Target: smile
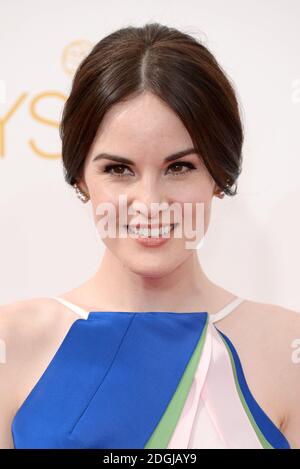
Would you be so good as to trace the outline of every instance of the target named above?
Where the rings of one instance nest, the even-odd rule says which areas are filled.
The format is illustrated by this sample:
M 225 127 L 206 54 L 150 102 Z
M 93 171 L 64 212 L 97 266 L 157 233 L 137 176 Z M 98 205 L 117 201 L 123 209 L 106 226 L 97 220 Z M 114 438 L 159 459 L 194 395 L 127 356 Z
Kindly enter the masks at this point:
M 158 238 L 169 234 L 169 233 L 173 231 L 175 224 L 170 224 L 172 225 L 166 225 L 158 227 L 158 226 L 154 227 L 146 226 L 131 226 L 127 225 L 127 229 L 128 233 L 136 235 L 142 237 Z

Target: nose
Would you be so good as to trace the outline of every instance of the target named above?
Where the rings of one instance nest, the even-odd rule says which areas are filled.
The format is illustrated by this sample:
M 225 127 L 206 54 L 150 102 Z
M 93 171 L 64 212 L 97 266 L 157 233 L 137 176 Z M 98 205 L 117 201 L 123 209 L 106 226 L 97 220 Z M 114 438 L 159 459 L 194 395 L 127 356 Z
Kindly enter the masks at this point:
M 144 217 L 145 221 L 159 218 L 159 213 L 168 209 L 169 203 L 162 183 L 158 182 L 154 177 L 148 176 L 141 179 L 132 189 L 132 191 L 127 197 L 128 206 L 131 207 L 132 211 L 131 215 L 135 214 L 139 214 Z

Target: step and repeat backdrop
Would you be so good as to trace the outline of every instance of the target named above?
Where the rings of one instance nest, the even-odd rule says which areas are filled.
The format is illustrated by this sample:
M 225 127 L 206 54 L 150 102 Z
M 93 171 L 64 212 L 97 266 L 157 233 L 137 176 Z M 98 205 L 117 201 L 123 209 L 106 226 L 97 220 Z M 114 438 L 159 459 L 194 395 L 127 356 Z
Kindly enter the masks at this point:
M 151 0 L 104 1 L 88 0 L 39 2 L 34 0 L 1 0 L 0 8 L 0 304 L 38 296 L 51 296 L 74 288 L 94 274 L 105 248 L 94 227 L 90 203 L 82 204 L 71 187 L 64 182 L 61 158 L 61 144 L 58 127 L 64 103 L 68 95 L 75 70 L 96 42 L 114 30 L 127 25 L 140 26 L 152 20 L 187 31 L 204 41 L 233 81 L 242 109 L 245 134 L 243 169 L 235 198 L 214 199 L 209 229 L 199 255 L 203 268 L 211 279 L 240 296 L 260 301 L 276 303 L 296 310 L 300 309 L 300 247 L 300 28 L 300 4 L 298 0 L 281 1 L 191 0 L 187 2 Z

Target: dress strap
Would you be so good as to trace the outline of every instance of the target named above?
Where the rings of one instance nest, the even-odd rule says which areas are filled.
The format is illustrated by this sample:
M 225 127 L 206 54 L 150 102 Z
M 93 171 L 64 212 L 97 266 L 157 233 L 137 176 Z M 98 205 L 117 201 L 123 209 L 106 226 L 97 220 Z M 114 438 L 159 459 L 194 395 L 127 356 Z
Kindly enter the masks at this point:
M 89 312 L 86 311 L 82 308 L 62 298 L 53 296 L 49 298 L 55 299 L 61 303 L 63 304 L 74 312 L 80 315 L 82 318 L 87 319 Z
M 214 323 L 222 319 L 226 316 L 231 312 L 239 305 L 245 300 L 242 298 L 237 297 L 223 308 L 216 313 L 214 314 L 209 314 L 209 318 L 210 322 Z M 87 319 L 89 312 L 86 311 L 82 308 L 77 305 L 74 304 L 69 301 L 62 298 L 53 296 L 49 298 L 55 299 L 61 303 L 63 304 L 74 312 L 80 315 L 82 318 Z
M 242 298 L 237 297 L 224 307 L 216 313 L 212 314 L 209 314 L 209 318 L 210 322 L 214 323 L 222 319 L 230 313 L 245 300 Z

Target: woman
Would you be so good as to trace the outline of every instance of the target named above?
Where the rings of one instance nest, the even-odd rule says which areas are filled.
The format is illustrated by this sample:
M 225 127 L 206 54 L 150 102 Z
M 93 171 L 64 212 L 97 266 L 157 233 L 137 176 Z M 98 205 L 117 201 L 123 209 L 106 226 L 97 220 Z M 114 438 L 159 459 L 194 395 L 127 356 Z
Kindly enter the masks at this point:
M 238 177 L 241 171 L 243 133 L 237 100 L 231 83 L 209 50 L 186 33 L 154 23 L 141 28 L 125 27 L 102 39 L 79 66 L 74 78 L 70 95 L 65 105 L 60 129 L 65 177 L 83 202 L 91 202 L 95 224 L 107 248 L 96 273 L 81 286 L 52 298 L 36 298 L 1 306 L 1 336 L 6 343 L 7 361 L 1 368 L 1 448 L 300 448 L 300 366 L 292 357 L 292 344 L 300 335 L 299 313 L 275 305 L 258 303 L 240 298 L 211 281 L 202 269 L 195 247 L 188 246 L 191 230 L 179 230 L 187 227 L 205 235 L 208 228 L 213 197 L 235 196 Z M 104 235 L 103 219 L 109 225 L 108 236 Z M 109 217 L 104 217 L 103 207 L 109 207 Z

